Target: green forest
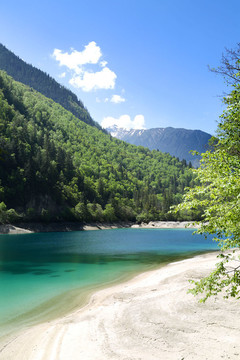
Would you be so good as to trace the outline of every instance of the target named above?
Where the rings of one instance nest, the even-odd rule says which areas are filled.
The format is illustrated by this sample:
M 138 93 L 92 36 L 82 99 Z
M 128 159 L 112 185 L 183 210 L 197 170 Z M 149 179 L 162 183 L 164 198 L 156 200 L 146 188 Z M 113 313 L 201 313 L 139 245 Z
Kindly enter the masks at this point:
M 58 103 L 73 114 L 78 118 L 84 122 L 88 124 L 96 127 L 102 130 L 101 126 L 96 122 L 92 119 L 89 113 L 82 103 L 73 92 L 61 85 L 54 79 L 44 72 L 31 65 L 26 63 L 0 43 L 0 69 L 6 71 L 9 76 L 13 77 L 17 81 L 29 86 L 51 99 Z
M 95 127 L 87 124 L 59 104 L 39 93 L 33 89 L 16 81 L 4 72 L 0 71 L 0 193 L 0 222 L 35 221 L 78 221 L 82 222 L 99 221 L 123 221 L 176 220 L 198 218 L 201 211 L 184 212 L 176 214 L 168 214 L 170 206 L 181 202 L 185 187 L 192 187 L 194 183 L 194 175 L 191 168 L 186 162 L 173 157 L 168 154 L 138 146 L 131 145 L 111 137 Z

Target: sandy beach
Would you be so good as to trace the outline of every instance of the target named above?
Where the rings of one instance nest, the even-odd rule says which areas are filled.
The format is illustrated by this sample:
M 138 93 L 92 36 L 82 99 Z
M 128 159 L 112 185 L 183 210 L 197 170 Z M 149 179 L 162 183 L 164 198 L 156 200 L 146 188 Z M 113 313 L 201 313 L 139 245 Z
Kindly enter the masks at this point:
M 106 360 L 110 359 L 131 360 L 199 360 L 240 359 L 240 312 L 239 301 L 234 299 L 224 300 L 220 294 L 218 298 L 212 298 L 204 304 L 197 303 L 197 298 L 186 292 L 189 287 L 188 279 L 197 279 L 209 272 L 217 261 L 215 252 L 168 265 L 156 270 L 142 274 L 125 283 L 99 291 L 92 296 L 88 304 L 83 308 L 62 318 L 56 320 L 31 327 L 2 342 L 0 346 L 0 360 L 7 360 L 79 360 Z

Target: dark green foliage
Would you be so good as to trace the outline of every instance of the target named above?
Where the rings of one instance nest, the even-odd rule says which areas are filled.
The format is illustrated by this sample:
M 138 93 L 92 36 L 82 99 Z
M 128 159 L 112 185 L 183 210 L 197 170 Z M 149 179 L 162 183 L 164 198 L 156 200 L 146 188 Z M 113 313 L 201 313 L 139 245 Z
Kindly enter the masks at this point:
M 14 209 L 9 209 L 8 211 L 7 207 L 4 202 L 1 202 L 0 205 L 0 223 L 9 223 L 14 222 L 20 219 L 20 217 L 16 212 Z
M 0 69 L 5 71 L 17 81 L 29 86 L 41 93 L 47 97 L 50 98 L 61 105 L 81 120 L 86 123 L 101 129 L 100 125 L 93 120 L 86 109 L 83 105 L 83 103 L 79 100 L 75 94 L 58 83 L 52 78 L 47 74 L 31 65 L 26 63 L 14 54 L 1 44 L 0 45 Z
M 0 202 L 4 202 L 8 208 L 12 208 L 22 215 L 25 220 L 42 220 L 46 221 L 59 220 L 97 221 L 136 220 L 142 221 L 166 219 L 174 219 L 174 215 L 167 215 L 170 206 L 181 202 L 183 190 L 187 186 L 192 186 L 193 180 L 193 172 L 186 164 L 171 156 L 155 150 L 151 151 L 147 148 L 134 146 L 113 138 L 94 127 L 88 125 L 81 121 L 61 106 L 25 85 L 16 82 L 5 73 L 0 71 L 0 147 L 2 151 L 0 159 Z

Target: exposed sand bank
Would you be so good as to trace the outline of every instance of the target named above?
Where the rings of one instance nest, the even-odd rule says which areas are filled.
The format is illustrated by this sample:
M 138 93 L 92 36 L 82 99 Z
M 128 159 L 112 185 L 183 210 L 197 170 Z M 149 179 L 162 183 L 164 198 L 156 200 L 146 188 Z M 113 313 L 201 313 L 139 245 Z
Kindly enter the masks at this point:
M 86 224 L 74 222 L 63 222 L 59 223 L 28 223 L 10 224 L 6 224 L 0 225 L 0 234 L 19 234 L 26 233 L 49 232 L 66 232 L 72 231 L 95 230 L 100 230 L 120 228 L 127 228 L 131 227 L 134 223 L 92 223 Z
M 0 234 L 18 234 L 31 233 L 34 232 L 28 229 L 23 228 L 25 227 L 21 227 L 9 224 L 2 224 L 4 225 L 0 225 Z
M 196 224 L 194 222 L 186 221 L 150 221 L 152 222 L 132 225 L 132 228 L 144 228 L 151 229 L 155 228 L 162 229 L 175 229 L 194 228 L 198 228 L 198 225 L 194 225 Z
M 190 228 L 196 228 L 193 222 L 184 222 L 162 221 L 158 221 L 154 222 L 152 221 L 146 224 L 144 223 L 140 224 L 140 225 L 129 222 L 115 223 L 91 223 L 87 224 L 70 222 L 54 223 L 28 223 L 10 224 L 6 224 L 0 225 L 0 234 L 21 234 L 25 233 L 46 232 L 65 232 L 72 231 L 95 230 L 102 230 L 120 228 L 160 228 L 164 229 L 171 228 L 185 228 L 186 226 Z
M 128 360 L 200 360 L 240 359 L 240 313 L 239 300 L 224 300 L 220 295 L 218 299 L 211 299 L 205 304 L 198 303 L 196 298 L 186 292 L 189 287 L 188 279 L 197 279 L 209 272 L 217 261 L 215 252 L 168 265 L 160 269 L 139 275 L 129 282 L 99 291 L 92 296 L 89 304 L 82 309 L 60 319 L 32 327 L 21 333 L 9 342 L 6 341 L 0 345 L 0 359 L 5 360 L 67 360 L 111 360 L 115 359 Z

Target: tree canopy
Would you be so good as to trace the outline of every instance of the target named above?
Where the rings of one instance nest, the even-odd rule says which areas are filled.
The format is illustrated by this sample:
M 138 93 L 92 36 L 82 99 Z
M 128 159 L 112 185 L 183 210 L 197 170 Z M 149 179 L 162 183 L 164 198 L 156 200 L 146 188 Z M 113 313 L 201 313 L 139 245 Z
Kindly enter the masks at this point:
M 214 151 L 208 151 L 202 154 L 201 166 L 193 172 L 195 172 L 198 185 L 188 191 L 184 196 L 184 201 L 174 211 L 193 210 L 201 209 L 203 213 L 202 219 L 199 223 L 201 228 L 196 232 L 203 234 L 214 234 L 221 251 L 218 257 L 221 260 L 216 264 L 216 268 L 206 277 L 194 283 L 196 288 L 190 290 L 193 294 L 204 293 L 203 302 L 210 296 L 215 295 L 223 289 L 226 297 L 232 296 L 240 298 L 240 258 L 237 254 L 237 250 L 240 246 L 240 82 L 240 72 L 234 74 L 235 82 L 232 86 L 232 90 L 230 94 L 224 98 L 224 102 L 227 106 L 220 119 L 217 132 L 217 139 L 215 139 Z M 236 67 L 239 66 L 239 59 L 237 61 Z
M 15 81 L 4 72 L 0 72 L 0 147 L 2 151 L 0 159 L 0 222 L 10 221 L 15 213 L 6 209 L 13 209 L 22 216 L 23 220 L 31 220 L 60 221 L 65 220 L 88 221 L 108 221 L 125 220 L 142 221 L 175 219 L 175 216 L 167 214 L 170 206 L 181 201 L 184 187 L 194 185 L 193 172 L 185 162 L 156 150 L 152 151 L 141 146 L 137 147 L 116 139 L 92 126 L 87 125 L 57 103 L 28 87 Z

